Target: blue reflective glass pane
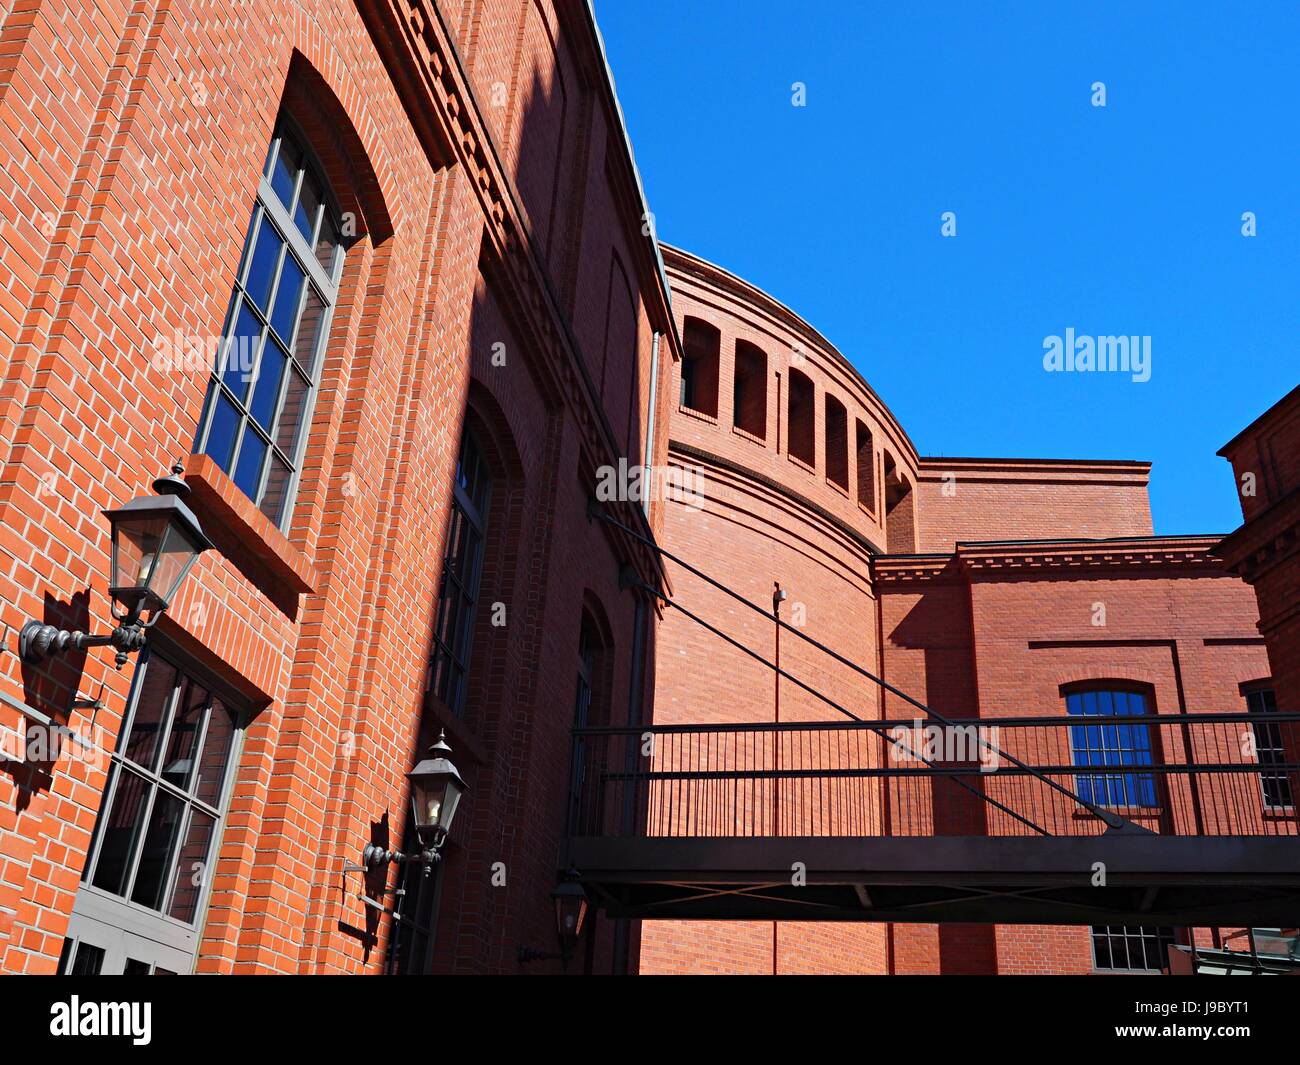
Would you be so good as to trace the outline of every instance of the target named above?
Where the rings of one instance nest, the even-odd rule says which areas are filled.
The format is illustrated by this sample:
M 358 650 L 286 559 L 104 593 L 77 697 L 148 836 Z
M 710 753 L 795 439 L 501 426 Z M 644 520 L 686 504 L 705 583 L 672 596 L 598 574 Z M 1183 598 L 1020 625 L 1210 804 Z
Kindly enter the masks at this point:
M 255 499 L 260 481 L 262 465 L 267 446 L 250 426 L 245 428 L 243 441 L 233 479 L 236 485 L 251 499 Z
M 241 420 L 235 408 L 225 396 L 219 393 L 215 396 L 207 439 L 204 450 L 224 471 L 229 472 L 238 427 Z
M 270 182 L 278 197 L 287 209 L 292 206 L 294 189 L 300 164 L 300 160 L 295 144 L 287 138 L 282 138 Z
M 263 428 L 269 431 L 275 412 L 275 408 L 287 355 L 277 342 L 270 341 L 265 345 L 259 366 L 251 400 L 249 404 L 249 412 Z
M 288 254 L 285 258 L 276 294 L 274 308 L 270 316 L 271 325 L 286 342 L 290 340 L 298 312 L 304 278 L 304 271 L 292 256 Z
M 250 259 L 245 285 L 248 292 L 259 308 L 266 311 L 283 242 L 264 216 L 259 227 L 255 246 Z
M 252 373 L 263 328 L 246 300 L 241 300 L 224 352 L 222 370 L 222 380 L 235 396 L 244 402 Z

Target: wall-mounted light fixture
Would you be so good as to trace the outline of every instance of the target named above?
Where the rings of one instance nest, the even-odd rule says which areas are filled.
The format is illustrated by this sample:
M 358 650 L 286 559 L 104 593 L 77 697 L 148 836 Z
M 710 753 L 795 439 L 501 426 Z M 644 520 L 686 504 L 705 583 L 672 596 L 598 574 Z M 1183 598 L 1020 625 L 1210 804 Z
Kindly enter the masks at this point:
M 580 882 L 580 873 L 575 869 L 570 869 L 552 893 L 556 919 L 556 930 L 560 948 L 559 952 L 547 952 L 520 945 L 518 949 L 518 961 L 522 964 L 538 960 L 559 960 L 566 966 L 572 955 L 583 929 L 589 906 L 587 895 Z
M 147 632 L 167 609 L 200 554 L 213 546 L 202 530 L 197 518 L 184 501 L 191 490 L 182 478 L 183 466 L 177 463 L 169 475 L 156 479 L 152 486 L 156 495 L 138 497 L 119 508 L 103 511 L 111 527 L 111 571 L 108 591 L 113 601 L 111 612 L 118 624 L 110 634 L 98 636 L 63 629 L 32 619 L 20 631 L 20 655 L 27 663 L 38 664 L 46 657 L 95 646 L 114 646 L 117 650 L 115 665 L 120 670 L 131 653 L 145 646 Z
M 387 850 L 375 844 L 369 844 L 363 849 L 362 864 L 367 870 L 395 862 L 402 864 L 417 861 L 422 862 L 426 877 L 436 862 L 440 860 L 440 851 L 450 832 L 459 803 L 466 791 L 466 786 L 458 770 L 450 760 L 451 750 L 445 741 L 445 732 L 440 732 L 438 741 L 430 747 L 428 754 L 408 775 L 412 807 L 412 825 L 422 846 L 418 853 L 412 854 Z

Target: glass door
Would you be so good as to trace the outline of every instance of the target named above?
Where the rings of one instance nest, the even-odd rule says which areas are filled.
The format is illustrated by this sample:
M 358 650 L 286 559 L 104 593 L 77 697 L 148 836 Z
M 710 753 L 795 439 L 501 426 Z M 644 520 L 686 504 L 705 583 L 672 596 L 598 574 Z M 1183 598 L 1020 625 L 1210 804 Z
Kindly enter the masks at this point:
M 207 682 L 155 651 L 142 658 L 136 671 L 129 707 L 110 765 L 108 781 L 64 947 L 60 971 L 72 973 L 149 972 L 188 973 L 193 967 L 242 726 L 241 711 Z

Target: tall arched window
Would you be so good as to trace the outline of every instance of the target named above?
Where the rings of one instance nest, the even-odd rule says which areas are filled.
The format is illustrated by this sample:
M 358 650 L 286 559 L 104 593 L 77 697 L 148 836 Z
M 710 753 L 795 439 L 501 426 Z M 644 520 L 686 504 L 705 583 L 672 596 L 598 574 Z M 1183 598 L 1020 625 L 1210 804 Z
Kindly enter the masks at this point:
M 194 449 L 209 455 L 278 528 L 286 526 L 296 490 L 305 438 L 331 315 L 337 299 L 344 255 L 342 218 L 321 170 L 294 127 L 282 117 L 268 152 Z
M 582 612 L 576 659 L 576 684 L 573 727 L 578 730 L 609 725 L 608 677 L 610 643 L 590 609 Z M 583 807 L 592 797 L 584 795 L 586 781 L 597 768 L 588 763 L 606 753 L 601 745 L 592 746 L 585 736 L 577 735 L 574 742 L 570 792 L 570 825 L 571 831 L 594 812 Z
M 491 476 L 473 432 L 467 428 L 463 434 L 455 476 L 447 543 L 429 679 L 429 689 L 456 718 L 464 715 L 474 622 L 478 598 L 491 489 Z

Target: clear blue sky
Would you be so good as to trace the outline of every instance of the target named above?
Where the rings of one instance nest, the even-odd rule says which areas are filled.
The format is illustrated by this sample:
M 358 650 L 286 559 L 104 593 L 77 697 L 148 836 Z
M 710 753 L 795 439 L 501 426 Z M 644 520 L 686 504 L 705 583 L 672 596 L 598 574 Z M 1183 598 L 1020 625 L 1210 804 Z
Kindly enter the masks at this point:
M 1300 3 L 900 3 L 755 0 L 597 0 L 596 9 L 659 236 L 740 274 L 802 314 L 850 359 L 894 411 L 923 455 L 1150 459 L 1156 533 L 1226 533 L 1241 523 L 1231 472 L 1216 450 L 1300 380 Z M 1043 340 L 1069 328 L 1078 334 L 1151 336 L 1151 380 L 1135 384 L 1127 374 L 1045 373 Z M 944 211 L 957 213 L 957 237 L 939 234 Z M 792 107 L 792 83 L 806 83 L 807 107 Z M 1240 235 L 1245 211 L 1256 213 L 1258 236 Z M 1107 107 L 1093 107 L 1091 85 L 1105 82 Z

